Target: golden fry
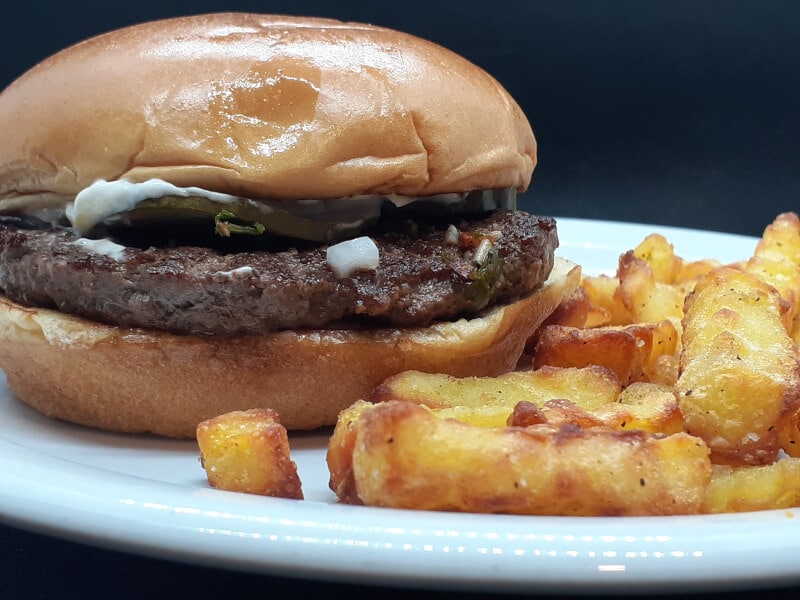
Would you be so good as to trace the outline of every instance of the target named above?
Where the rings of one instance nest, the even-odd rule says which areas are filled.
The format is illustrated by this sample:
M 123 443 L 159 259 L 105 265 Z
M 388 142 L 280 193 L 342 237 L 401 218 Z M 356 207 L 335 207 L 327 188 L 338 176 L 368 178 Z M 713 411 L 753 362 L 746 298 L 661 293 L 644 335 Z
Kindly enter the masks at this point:
M 677 394 L 673 386 L 641 382 L 637 382 L 630 385 L 622 391 L 616 403 L 605 404 L 593 409 L 592 413 L 614 429 L 623 430 L 641 429 L 653 433 L 661 433 L 668 434 L 677 433 L 683 430 L 683 419 L 678 404 Z
M 788 456 L 800 458 L 800 410 L 797 410 L 792 413 L 783 427 L 779 430 L 779 443 L 780 447 Z
M 709 444 L 714 462 L 730 464 L 766 464 L 774 461 L 779 447 L 778 435 L 800 404 L 800 377 L 792 343 L 781 321 L 781 300 L 776 290 L 755 275 L 723 266 L 701 279 L 687 300 L 680 374 L 677 385 L 686 431 L 702 438 Z
M 683 304 L 687 291 L 687 287 L 668 284 L 657 281 L 652 268 L 646 261 L 636 257 L 633 251 L 628 251 L 620 257 L 618 270 L 619 284 L 619 298 L 631 316 L 633 323 L 656 323 L 668 318 L 679 324 L 683 314 Z
M 376 406 L 369 402 L 359 400 L 339 413 L 333 433 L 329 440 L 326 456 L 326 460 L 330 476 L 329 483 L 330 488 L 342 502 L 350 504 L 360 504 L 361 502 L 355 492 L 355 483 L 352 468 L 352 456 L 356 438 L 359 417 L 367 410 Z
M 593 310 L 592 304 L 587 291 L 584 287 L 578 286 L 568 295 L 564 298 L 555 310 L 543 323 L 543 325 L 554 324 L 564 325 L 576 327 L 585 327 L 589 313 Z
M 686 261 L 674 253 L 674 248 L 663 235 L 654 233 L 647 236 L 633 251 L 635 257 L 644 261 L 649 265 L 653 273 L 654 280 L 658 283 L 681 286 L 684 293 L 688 293 L 694 283 L 702 276 L 721 265 L 718 260 L 706 259 L 691 261 Z
M 356 497 L 366 505 L 433 510 L 552 515 L 644 515 L 697 513 L 705 496 L 711 468 L 705 443 L 684 433 L 667 436 L 653 436 L 641 431 L 617 432 L 610 430 L 544 426 L 521 428 L 480 428 L 449 419 L 437 419 L 429 410 L 411 402 L 392 401 L 376 405 L 359 416 L 352 454 L 352 488 L 341 497 Z
M 533 369 L 489 378 L 457 377 L 408 371 L 386 380 L 366 399 L 342 412 L 330 440 L 327 457 L 331 487 L 341 502 L 414 509 L 549 515 L 654 515 L 733 512 L 781 509 L 800 505 L 800 370 L 796 342 L 800 342 L 800 217 L 786 212 L 767 227 L 751 258 L 724 266 L 714 259 L 686 261 L 677 256 L 665 237 L 654 234 L 620 257 L 617 277 L 587 275 L 529 342 Z
M 782 509 L 798 506 L 800 502 L 800 459 L 788 458 L 767 465 L 734 467 L 715 464 L 701 512 L 710 513 L 719 513 Z
M 594 327 L 608 325 L 625 325 L 633 323 L 633 318 L 619 297 L 619 278 L 605 275 L 597 276 L 583 276 L 581 285 L 587 292 L 590 305 L 586 318 L 585 327 Z
M 633 251 L 635 257 L 646 262 L 651 267 L 655 282 L 673 284 L 681 270 L 683 260 L 675 255 L 673 247 L 662 234 L 653 233 L 647 236 Z
M 555 310 L 542 324 L 526 343 L 525 353 L 529 355 L 534 353 L 539 335 L 543 328 L 549 325 L 561 325 L 581 328 L 585 327 L 590 316 L 596 309 L 591 302 L 587 290 L 582 286 L 577 286 L 570 294 L 563 299 Z
M 266 409 L 254 409 L 247 411 L 233 411 L 202 422 L 198 425 L 196 436 L 200 451 L 201 463 L 207 474 L 209 484 L 217 489 L 293 499 L 303 499 L 302 485 L 298 475 L 296 465 L 291 459 L 287 430 L 280 424 L 278 416 L 274 411 Z
M 694 261 L 685 261 L 681 264 L 681 268 L 676 275 L 674 283 L 679 285 L 683 285 L 688 294 L 692 286 L 700 277 L 723 265 L 719 261 L 712 259 L 702 259 Z
M 674 383 L 677 370 L 665 369 L 666 363 L 659 357 L 674 357 L 678 351 L 679 333 L 672 320 L 664 320 L 657 323 L 646 323 L 623 326 L 608 326 L 592 328 L 580 328 L 557 325 L 548 325 L 540 330 L 534 352 L 533 361 L 534 369 L 546 365 L 562 367 L 583 367 L 591 365 L 604 366 L 614 370 L 623 386 L 636 381 L 648 381 L 658 383 Z
M 372 402 L 383 402 L 391 400 L 405 400 L 432 408 L 441 418 L 453 418 L 481 426 L 503 426 L 518 402 L 527 401 L 540 405 L 554 398 L 568 399 L 580 406 L 588 408 L 615 401 L 621 390 L 620 382 L 611 370 L 600 367 L 571 368 L 544 367 L 538 370 L 513 372 L 494 377 L 476 377 L 458 378 L 441 374 L 430 374 L 414 371 L 405 372 L 390 378 L 372 392 L 368 400 Z
M 785 302 L 784 324 L 791 334 L 795 329 L 795 321 L 799 321 L 798 314 L 800 299 L 800 219 L 796 213 L 784 213 L 777 216 L 773 222 L 766 227 L 753 255 L 745 265 L 745 270 L 756 274 L 767 283 L 775 287 Z
M 556 399 L 547 402 L 540 407 L 531 403 L 521 402 L 517 404 L 507 424 L 511 426 L 526 426 L 542 424 L 557 426 L 568 424 L 575 425 L 585 429 L 599 427 L 620 431 L 641 430 L 651 433 L 671 434 L 682 431 L 682 418 L 677 402 L 677 397 L 673 387 L 648 383 L 634 383 L 622 391 L 617 401 L 606 403 L 591 409 L 582 408 L 566 400 Z

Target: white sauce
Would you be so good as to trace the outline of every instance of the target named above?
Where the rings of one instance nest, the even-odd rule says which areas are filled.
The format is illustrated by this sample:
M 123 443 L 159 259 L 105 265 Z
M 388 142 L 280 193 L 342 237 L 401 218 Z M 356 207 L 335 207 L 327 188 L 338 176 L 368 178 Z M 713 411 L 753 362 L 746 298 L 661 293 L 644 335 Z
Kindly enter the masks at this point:
M 108 181 L 98 180 L 77 194 L 73 202 L 67 205 L 66 214 L 72 225 L 82 235 L 87 233 L 96 225 L 114 216 L 123 214 L 133 209 L 144 200 L 167 196 L 190 197 L 202 197 L 222 203 L 247 202 L 246 199 L 197 187 L 179 187 L 160 179 L 152 179 L 144 182 L 136 183 L 125 180 Z M 357 196 L 347 198 L 299 200 L 290 202 L 279 200 L 272 201 L 264 199 L 253 203 L 266 212 L 283 210 L 302 217 L 340 223 L 344 226 L 361 223 L 378 215 L 383 201 L 388 200 L 400 208 L 414 201 L 418 198 L 393 195 Z M 463 200 L 467 193 L 451 193 L 428 197 L 424 200 L 447 204 Z
M 365 235 L 357 238 L 350 239 L 331 246 L 327 250 L 326 258 L 328 264 L 336 276 L 340 278 L 346 277 L 355 271 L 364 270 L 376 270 L 379 265 L 379 249 L 373 240 Z
M 240 199 L 234 196 L 194 187 L 179 187 L 159 179 L 152 179 L 141 183 L 135 183 L 124 180 L 110 181 L 98 180 L 77 194 L 73 203 L 67 206 L 67 216 L 75 229 L 82 234 L 89 232 L 94 226 L 111 216 L 127 212 L 133 209 L 141 202 L 147 199 L 169 196 L 190 197 L 205 197 L 221 203 L 231 203 Z
M 251 273 L 254 271 L 254 268 L 250 266 L 243 266 L 231 270 L 225 271 L 218 271 L 213 274 L 216 276 L 224 277 L 226 278 L 235 279 Z
M 96 239 L 80 238 L 73 243 L 80 246 L 88 251 L 93 253 L 107 256 L 112 259 L 121 262 L 125 260 L 124 254 L 125 246 L 117 244 L 107 239 Z

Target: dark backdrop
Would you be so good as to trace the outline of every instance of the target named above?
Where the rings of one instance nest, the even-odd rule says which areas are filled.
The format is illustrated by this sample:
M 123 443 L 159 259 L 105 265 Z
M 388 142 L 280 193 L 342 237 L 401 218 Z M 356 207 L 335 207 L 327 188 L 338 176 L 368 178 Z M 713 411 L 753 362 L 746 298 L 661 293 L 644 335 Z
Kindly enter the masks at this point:
M 511 91 L 530 118 L 540 144 L 540 163 L 522 206 L 541 213 L 701 227 L 757 235 L 779 211 L 796 209 L 800 182 L 797 142 L 800 126 L 800 2 L 782 1 L 691 2 L 466 0 L 459 2 L 425 1 L 383 2 L 272 0 L 228 2 L 163 0 L 157 3 L 80 0 L 69 2 L 17 2 L 4 8 L 4 31 L 0 39 L 0 82 L 3 86 L 46 55 L 90 35 L 151 18 L 228 9 L 328 16 L 370 22 L 411 32 L 441 43 L 487 69 Z

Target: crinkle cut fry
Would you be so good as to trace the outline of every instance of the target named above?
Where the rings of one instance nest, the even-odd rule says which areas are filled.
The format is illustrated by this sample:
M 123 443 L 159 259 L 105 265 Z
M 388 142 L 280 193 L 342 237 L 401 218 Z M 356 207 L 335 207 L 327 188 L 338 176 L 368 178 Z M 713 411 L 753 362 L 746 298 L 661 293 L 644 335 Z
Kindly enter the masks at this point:
M 509 427 L 478 428 L 453 419 L 439 419 L 428 409 L 412 402 L 391 401 L 367 407 L 357 417 L 356 426 L 348 431 L 352 444 L 341 444 L 337 463 L 351 467 L 334 490 L 344 502 L 348 499 L 368 505 L 427 510 L 550 515 L 652 515 L 689 514 L 699 511 L 710 476 L 711 467 L 705 443 L 682 432 L 670 436 L 650 435 L 642 431 L 622 432 L 600 429 L 584 430 L 574 426 L 554 427 L 546 425 L 523 428 Z
M 771 463 L 776 459 L 779 448 L 779 434 L 800 404 L 800 374 L 793 344 L 782 322 L 782 301 L 776 289 L 755 275 L 736 268 L 721 267 L 702 278 L 687 298 L 683 326 L 683 344 L 677 388 L 686 431 L 703 438 L 709 445 L 714 463 L 738 465 Z

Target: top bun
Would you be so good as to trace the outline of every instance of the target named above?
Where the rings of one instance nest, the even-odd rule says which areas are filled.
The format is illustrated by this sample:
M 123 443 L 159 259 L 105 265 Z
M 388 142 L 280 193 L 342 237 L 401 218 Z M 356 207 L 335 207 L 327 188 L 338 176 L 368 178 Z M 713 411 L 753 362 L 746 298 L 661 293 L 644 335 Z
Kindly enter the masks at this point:
M 100 35 L 61 51 L 29 70 L 0 94 L 0 210 L 52 195 L 72 196 L 98 179 L 142 181 L 158 177 L 179 186 L 195 186 L 246 197 L 282 199 L 343 197 L 362 194 L 397 194 L 411 196 L 501 188 L 527 189 L 536 161 L 536 140 L 521 109 L 497 81 L 471 62 L 433 43 L 386 28 L 332 20 L 235 13 L 221 13 L 149 22 Z

